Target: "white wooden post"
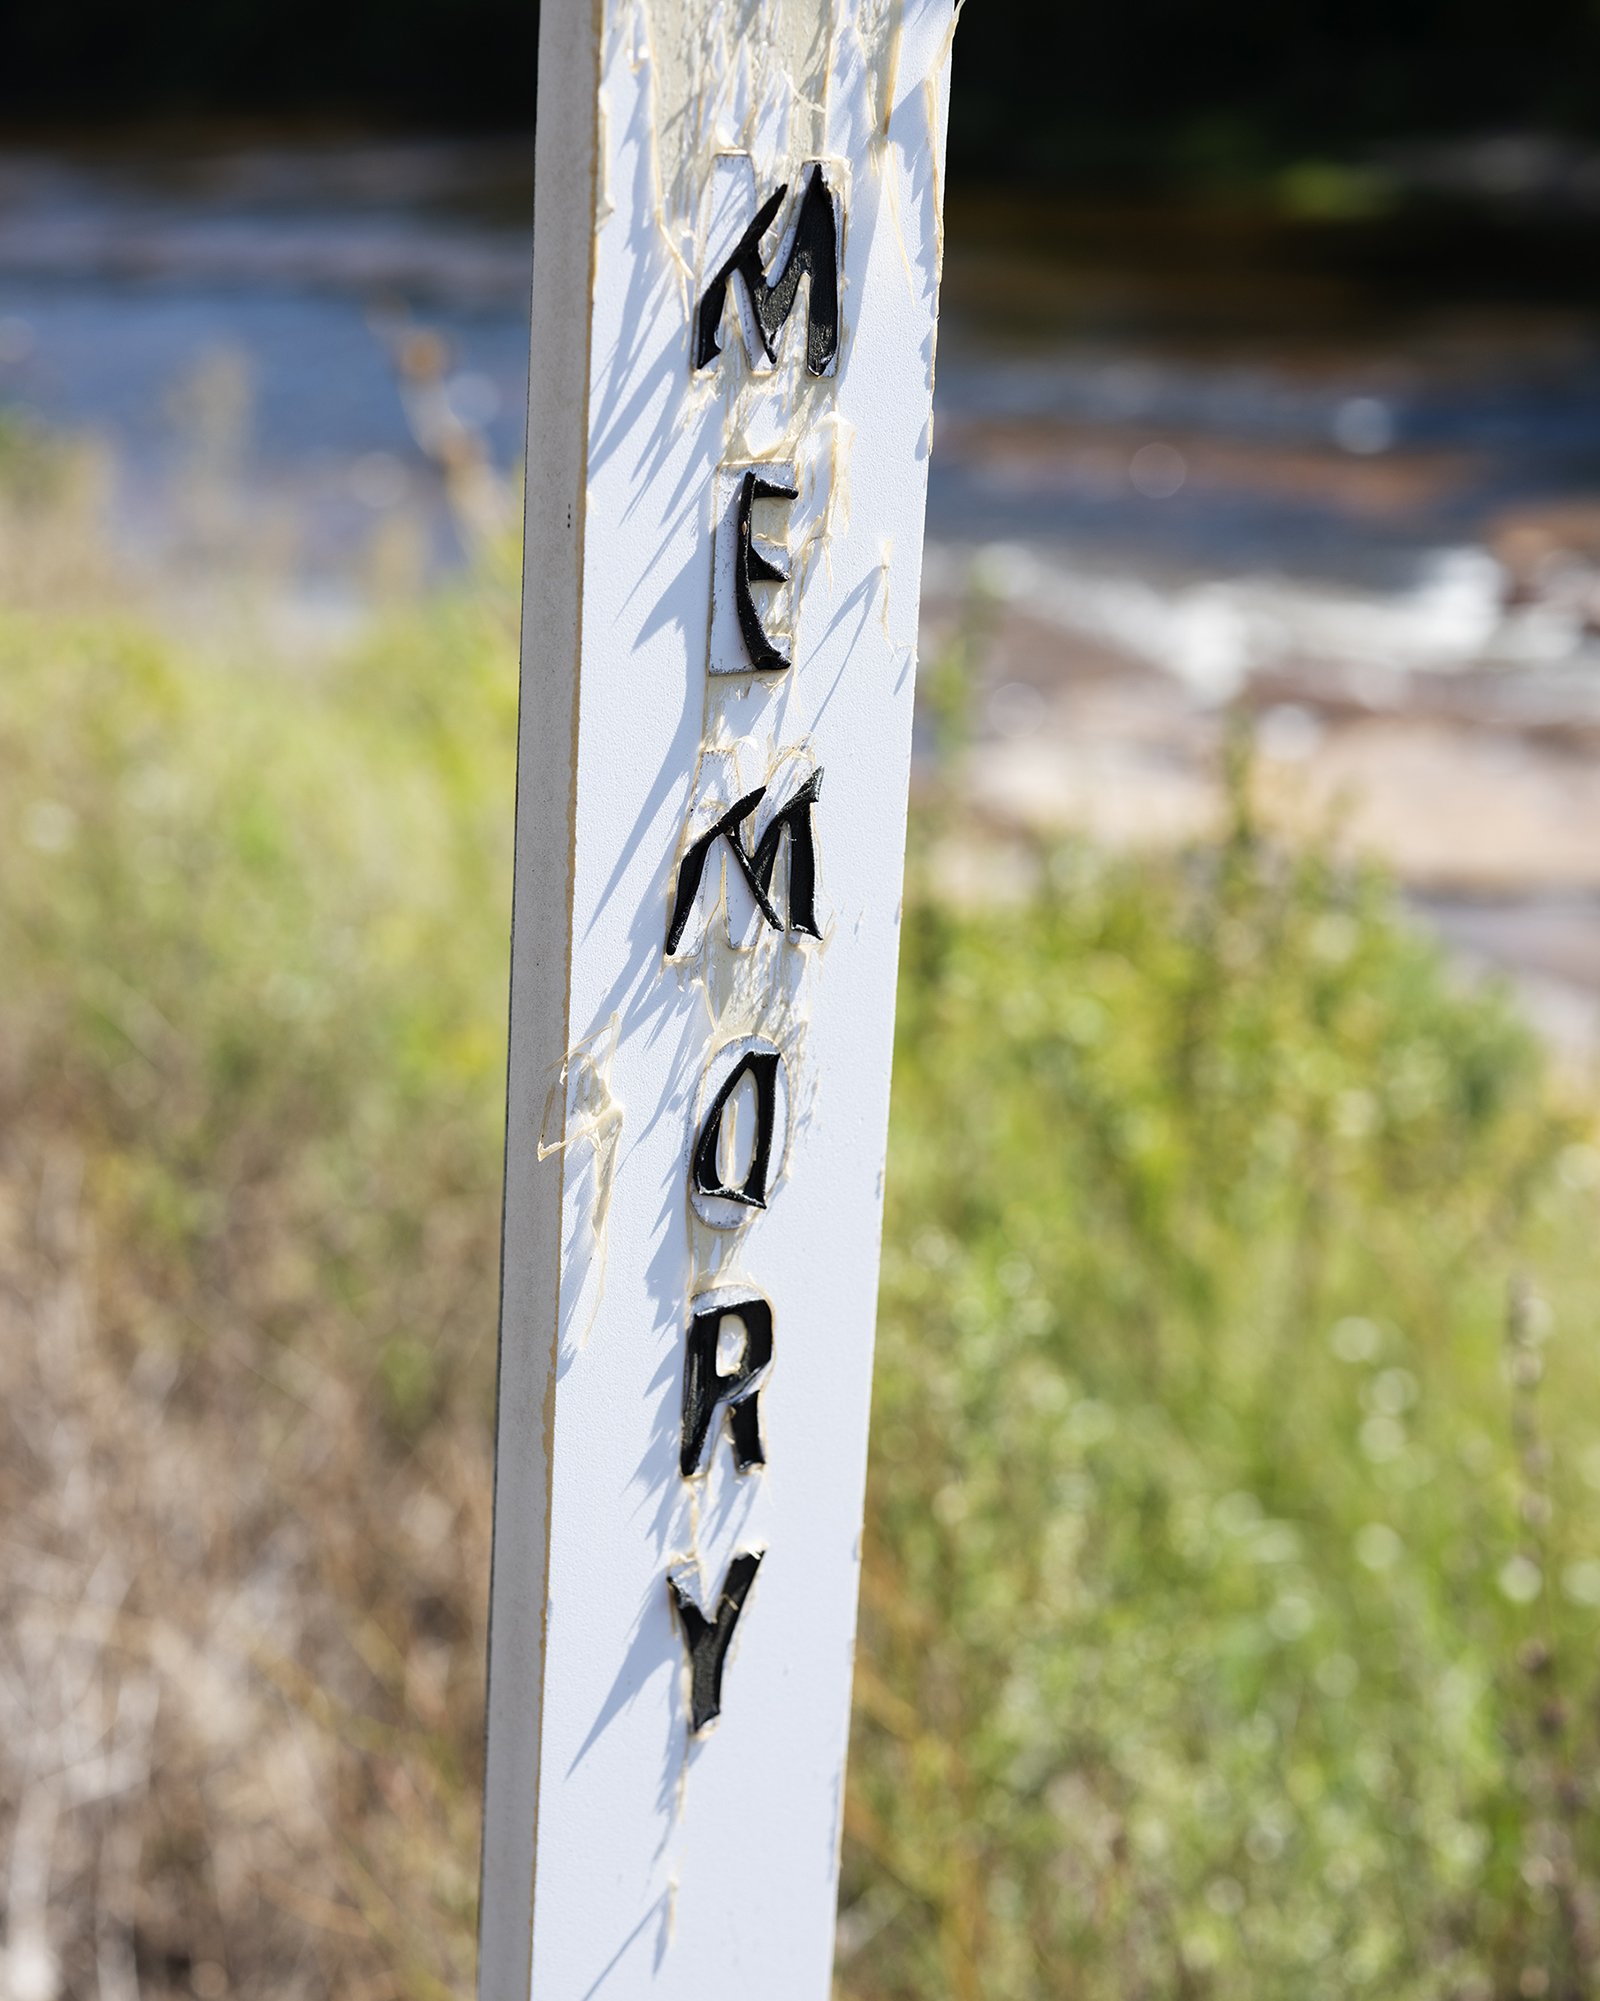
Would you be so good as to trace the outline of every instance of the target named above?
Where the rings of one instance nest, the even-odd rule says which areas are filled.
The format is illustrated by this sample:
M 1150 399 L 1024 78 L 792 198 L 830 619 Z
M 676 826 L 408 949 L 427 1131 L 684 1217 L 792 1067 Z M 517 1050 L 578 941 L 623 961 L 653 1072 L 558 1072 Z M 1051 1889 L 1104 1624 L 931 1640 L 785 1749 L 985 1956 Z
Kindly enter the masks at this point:
M 480 1977 L 481 2001 L 643 1996 L 822 2001 L 829 1989 L 865 1465 L 934 351 L 944 125 L 954 0 L 544 0 L 541 30 L 524 634 Z

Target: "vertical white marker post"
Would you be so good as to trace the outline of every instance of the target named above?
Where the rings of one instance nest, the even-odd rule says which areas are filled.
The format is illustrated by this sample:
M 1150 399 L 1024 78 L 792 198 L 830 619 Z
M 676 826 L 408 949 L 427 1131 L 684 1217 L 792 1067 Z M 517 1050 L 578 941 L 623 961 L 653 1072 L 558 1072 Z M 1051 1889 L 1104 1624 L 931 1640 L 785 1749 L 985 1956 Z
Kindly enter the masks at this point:
M 865 1467 L 934 353 L 946 95 L 956 0 L 544 0 L 541 29 L 524 645 L 480 1986 L 482 2001 L 657 1997 L 823 2001 L 829 1990 Z

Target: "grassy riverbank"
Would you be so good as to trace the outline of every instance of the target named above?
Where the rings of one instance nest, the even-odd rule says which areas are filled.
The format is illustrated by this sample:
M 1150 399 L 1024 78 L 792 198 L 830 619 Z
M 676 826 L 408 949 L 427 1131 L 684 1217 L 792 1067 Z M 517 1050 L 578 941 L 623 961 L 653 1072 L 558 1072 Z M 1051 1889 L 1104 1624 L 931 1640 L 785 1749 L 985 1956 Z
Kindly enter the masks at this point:
M 952 795 L 925 800 L 913 834 L 840 1975 L 850 2001 L 1583 1995 L 1600 1976 L 1600 1851 L 1594 1795 L 1600 1606 L 1600 1394 L 1594 1228 L 1600 1165 L 1586 1114 L 1551 1102 L 1539 1049 L 1495 997 L 1469 991 L 1397 920 L 1382 882 L 1275 855 L 1253 836 L 1242 770 L 1230 837 L 1174 864 L 1044 850 L 1001 902 L 953 901 L 940 886 L 970 835 Z M 15 1654 L 0 1745 L 0 1822 L 12 1853 L 5 1951 L 80 1993 L 129 1972 L 143 1995 L 461 1995 L 470 1981 L 488 1506 L 514 693 L 512 602 L 504 578 L 483 578 L 325 657 L 197 647 L 120 612 L 0 611 L 0 1322 L 0 1503 L 11 1544 L 0 1609 Z

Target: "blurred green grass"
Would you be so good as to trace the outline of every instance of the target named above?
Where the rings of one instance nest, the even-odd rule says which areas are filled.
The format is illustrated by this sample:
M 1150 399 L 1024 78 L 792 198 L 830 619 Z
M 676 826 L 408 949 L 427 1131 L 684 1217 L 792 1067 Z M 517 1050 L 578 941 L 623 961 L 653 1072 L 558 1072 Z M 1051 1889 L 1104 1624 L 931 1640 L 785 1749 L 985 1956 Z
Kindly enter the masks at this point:
M 1254 831 L 1243 755 L 1226 840 L 1178 860 L 1127 860 L 1068 845 L 1033 856 L 1034 889 L 973 908 L 940 889 L 940 857 L 964 838 L 954 734 L 940 732 L 947 769 L 913 820 L 839 1976 L 849 2001 L 1018 2001 L 1057 1997 L 1579 1997 L 1600 1978 L 1600 1823 L 1595 1816 L 1600 1588 L 1600 1383 L 1593 1251 L 1600 1166 L 1586 1111 L 1555 1099 L 1540 1050 L 1501 996 L 1469 988 L 1401 920 L 1381 878 L 1274 851 Z M 141 614 L 0 609 L 0 1121 L 80 1148 L 102 1275 L 101 1317 L 120 1354 L 203 1352 L 224 1324 L 260 1361 L 305 1350 L 361 1395 L 353 1483 L 396 1494 L 444 1433 L 471 1440 L 467 1480 L 488 1484 L 516 687 L 509 563 L 388 620 L 334 659 L 218 658 Z M 381 1544 L 335 1577 L 353 1628 L 380 1598 L 393 1685 L 374 1667 L 371 1725 L 421 1742 L 430 1778 L 398 1844 L 371 1835 L 372 1801 L 331 1808 L 329 1883 L 375 1877 L 415 1929 L 377 1941 L 387 1992 L 447 1992 L 471 1957 L 458 1847 L 474 1810 L 486 1555 L 480 1514 L 421 1604 L 394 1590 Z M 453 1633 L 448 1702 L 414 1717 L 405 1661 Z M 275 1992 L 271 1972 L 234 1973 L 235 1991 Z M 368 1734 L 346 1730 L 350 1757 L 382 1763 Z
M 1242 770 L 1227 844 L 1166 869 L 1058 851 L 1034 900 L 1002 912 L 957 913 L 926 889 L 910 908 L 903 965 L 848 1876 L 862 1939 L 851 1991 L 884 1996 L 1449 1996 L 1592 1992 L 1595 1973 L 1595 1491 L 1591 1150 L 1543 1089 L 1540 1052 L 1498 999 L 1464 992 L 1398 919 L 1384 883 L 1268 852 L 1253 836 Z

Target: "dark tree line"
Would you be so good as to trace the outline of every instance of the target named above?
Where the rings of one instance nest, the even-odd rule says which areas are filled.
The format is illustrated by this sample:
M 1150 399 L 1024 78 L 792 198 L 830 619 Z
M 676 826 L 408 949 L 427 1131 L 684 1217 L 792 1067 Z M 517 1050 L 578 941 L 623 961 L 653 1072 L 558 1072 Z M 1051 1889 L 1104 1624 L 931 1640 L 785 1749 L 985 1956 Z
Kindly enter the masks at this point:
M 1239 175 L 1308 153 L 1347 152 L 1388 138 L 1511 127 L 1600 131 L 1600 9 L 1593 0 L 1143 0 L 1064 5 L 1062 0 L 969 0 L 958 43 L 959 83 L 953 110 L 954 163 L 964 174 L 1134 188 L 1196 175 Z M 537 0 L 169 0 L 143 8 L 121 0 L 0 0 L 0 108 L 12 128 L 87 121 L 246 115 L 349 118 L 489 128 L 527 125 L 533 109 Z

